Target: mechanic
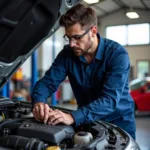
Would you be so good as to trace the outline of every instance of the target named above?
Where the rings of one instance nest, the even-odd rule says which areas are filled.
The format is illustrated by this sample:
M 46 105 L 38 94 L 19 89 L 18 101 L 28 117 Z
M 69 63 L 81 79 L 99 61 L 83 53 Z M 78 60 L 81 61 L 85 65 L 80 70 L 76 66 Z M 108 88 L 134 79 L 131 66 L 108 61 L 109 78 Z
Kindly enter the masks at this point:
M 49 70 L 47 70 L 43 78 L 40 79 L 36 84 L 32 93 L 33 112 L 35 119 L 49 124 L 54 125 L 61 123 L 68 125 L 73 125 L 77 126 L 84 123 L 89 123 L 97 120 L 101 120 L 112 123 L 122 128 L 127 132 L 135 139 L 135 129 L 136 131 L 134 112 L 134 102 L 131 97 L 129 93 L 128 83 L 128 79 L 130 67 L 130 63 L 128 54 L 126 49 L 116 42 L 102 37 L 100 35 L 98 32 L 97 22 L 97 18 L 95 13 L 93 9 L 85 6 L 81 4 L 79 4 L 69 9 L 66 13 L 62 15 L 59 22 L 61 26 L 65 28 L 65 33 L 64 37 L 68 44 L 64 46 L 63 50 L 57 56 Z M 54 110 L 49 107 L 47 103 L 47 98 L 51 96 L 57 89 L 60 83 L 68 76 L 72 88 L 78 105 L 78 109 L 70 113 L 66 113 L 62 111 L 58 110 Z

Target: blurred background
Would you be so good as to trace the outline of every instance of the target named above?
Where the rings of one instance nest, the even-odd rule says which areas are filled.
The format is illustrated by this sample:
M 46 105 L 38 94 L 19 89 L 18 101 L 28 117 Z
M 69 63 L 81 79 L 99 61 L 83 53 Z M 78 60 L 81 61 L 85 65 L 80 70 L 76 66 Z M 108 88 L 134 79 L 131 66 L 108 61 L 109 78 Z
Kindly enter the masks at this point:
M 90 1 L 86 0 L 81 2 L 92 7 L 96 12 L 98 19 L 98 29 L 101 36 L 118 42 L 126 48 L 129 54 L 131 66 L 129 78 L 130 92 L 135 102 L 135 110 L 137 129 L 137 142 L 142 150 L 150 150 L 150 0 L 92 0 Z M 34 81 L 36 81 L 42 77 L 47 69 L 50 67 L 53 61 L 57 55 L 62 49 L 65 44 L 63 37 L 64 33 L 64 28 L 59 28 L 55 34 L 51 37 L 45 40 L 45 41 L 37 50 L 34 55 L 29 58 L 18 70 L 13 76 L 9 83 L 9 94 L 10 98 L 14 99 L 18 99 L 20 101 L 31 101 L 30 95 L 33 87 L 32 80 L 33 82 L 32 75 L 33 71 L 35 72 L 34 77 L 35 75 Z M 64 82 L 60 85 L 56 93 L 48 100 L 50 105 L 56 105 L 60 107 L 65 107 L 71 109 L 75 109 L 77 108 L 75 99 L 71 88 L 67 77 Z

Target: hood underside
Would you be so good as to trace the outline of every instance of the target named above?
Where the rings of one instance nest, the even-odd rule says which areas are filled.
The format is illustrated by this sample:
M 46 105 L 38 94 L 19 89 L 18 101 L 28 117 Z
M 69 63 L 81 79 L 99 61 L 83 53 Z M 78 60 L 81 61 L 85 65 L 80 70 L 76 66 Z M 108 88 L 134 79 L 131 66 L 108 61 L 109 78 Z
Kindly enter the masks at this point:
M 5 84 L 12 75 L 25 61 L 36 49 L 42 42 L 53 34 L 59 27 L 58 21 L 61 15 L 67 11 L 71 7 L 77 4 L 81 0 L 1 0 L 0 3 L 0 89 Z

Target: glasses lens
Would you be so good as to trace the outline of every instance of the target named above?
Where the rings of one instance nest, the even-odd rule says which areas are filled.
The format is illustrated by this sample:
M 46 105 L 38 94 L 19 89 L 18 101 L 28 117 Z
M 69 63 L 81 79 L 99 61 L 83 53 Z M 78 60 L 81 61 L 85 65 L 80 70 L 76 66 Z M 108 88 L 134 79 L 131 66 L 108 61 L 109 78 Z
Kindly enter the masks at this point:
M 65 41 L 67 41 L 68 43 L 69 39 L 65 34 L 64 37 Z

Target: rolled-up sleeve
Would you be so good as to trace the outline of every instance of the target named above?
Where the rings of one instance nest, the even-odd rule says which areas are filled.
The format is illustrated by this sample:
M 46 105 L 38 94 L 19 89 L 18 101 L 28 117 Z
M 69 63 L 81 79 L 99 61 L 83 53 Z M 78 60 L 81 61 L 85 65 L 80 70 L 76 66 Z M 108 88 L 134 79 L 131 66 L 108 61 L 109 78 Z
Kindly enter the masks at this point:
M 120 99 L 120 98 L 122 94 L 126 83 L 128 79 L 128 75 L 130 67 L 129 57 L 127 52 L 122 49 L 119 50 L 115 50 L 110 57 L 108 62 L 107 67 L 106 73 L 104 79 L 104 83 L 101 90 L 100 91 L 99 90 L 100 94 L 99 98 L 92 100 L 92 102 L 85 106 L 78 109 L 79 110 L 74 111 L 71 113 L 74 118 L 76 125 L 82 124 L 83 123 L 87 123 L 104 118 L 114 112 L 118 106 Z

